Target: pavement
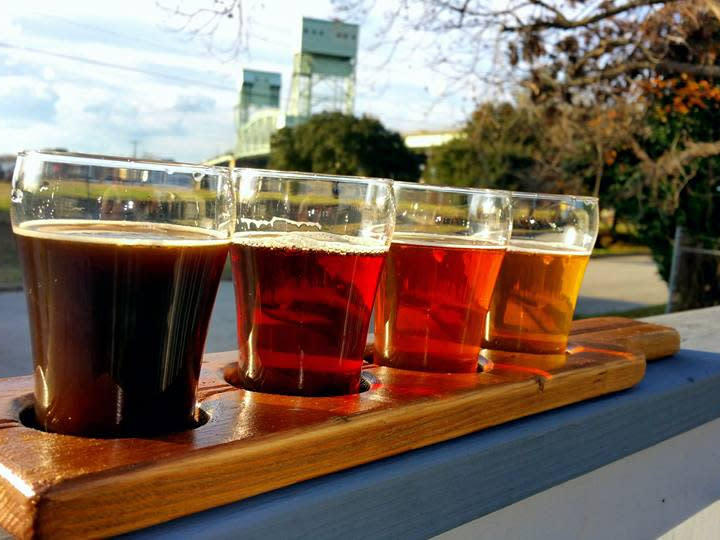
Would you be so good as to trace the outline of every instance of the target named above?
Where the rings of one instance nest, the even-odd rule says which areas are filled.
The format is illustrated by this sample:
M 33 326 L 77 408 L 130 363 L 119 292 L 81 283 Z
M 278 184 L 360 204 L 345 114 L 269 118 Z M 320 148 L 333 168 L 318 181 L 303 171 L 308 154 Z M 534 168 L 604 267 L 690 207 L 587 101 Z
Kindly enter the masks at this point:
M 603 257 L 591 259 L 587 267 L 575 312 L 576 316 L 588 316 L 622 311 L 667 303 L 668 298 L 668 287 L 657 272 L 655 263 L 649 255 Z
M 588 315 L 603 314 L 663 303 L 667 301 L 667 287 L 657 274 L 654 264 L 649 256 L 638 255 L 592 259 L 589 263 L 576 309 L 576 315 Z M 32 366 L 26 303 L 23 291 L 0 292 L 0 377 L 23 375 L 32 373 Z M 223 281 L 219 290 L 211 321 L 205 352 L 216 352 L 237 349 L 233 287 L 231 282 Z

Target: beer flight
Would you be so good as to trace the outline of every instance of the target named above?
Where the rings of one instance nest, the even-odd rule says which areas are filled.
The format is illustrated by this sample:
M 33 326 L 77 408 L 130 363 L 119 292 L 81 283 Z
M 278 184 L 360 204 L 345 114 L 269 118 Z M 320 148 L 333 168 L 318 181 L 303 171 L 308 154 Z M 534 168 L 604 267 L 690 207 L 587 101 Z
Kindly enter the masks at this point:
M 89 436 L 135 436 L 185 429 L 197 418 L 196 391 L 211 312 L 229 251 L 236 299 L 239 384 L 244 390 L 304 396 L 327 396 L 358 393 L 367 336 L 374 308 L 374 363 L 394 368 L 455 374 L 475 372 L 484 350 L 535 355 L 564 354 L 579 288 L 598 230 L 597 198 L 433 186 L 388 180 L 144 161 L 57 152 L 23 152 L 18 157 L 11 190 L 11 218 L 22 266 L 30 323 L 35 389 L 34 412 L 37 426 L 49 432 Z

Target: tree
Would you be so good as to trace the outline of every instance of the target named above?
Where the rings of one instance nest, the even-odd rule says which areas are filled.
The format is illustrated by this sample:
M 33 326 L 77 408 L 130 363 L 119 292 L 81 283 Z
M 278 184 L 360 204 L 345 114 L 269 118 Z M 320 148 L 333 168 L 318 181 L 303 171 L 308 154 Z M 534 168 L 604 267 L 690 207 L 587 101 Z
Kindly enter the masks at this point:
M 484 83 L 497 83 L 505 80 L 525 84 L 536 96 L 554 94 L 567 98 L 588 97 L 587 89 L 593 85 L 593 99 L 602 91 L 606 97 L 627 90 L 629 81 L 653 71 L 715 76 L 720 68 L 714 67 L 712 61 L 684 62 L 670 58 L 673 47 L 684 42 L 693 24 L 708 13 L 720 14 L 720 3 L 716 0 L 510 0 L 501 3 L 493 0 L 401 0 L 391 3 L 377 3 L 372 0 L 332 0 L 338 12 L 348 18 L 362 21 L 372 10 L 384 9 L 385 26 L 381 35 L 394 35 L 399 41 L 412 32 L 431 33 L 436 40 L 427 62 L 446 74 L 452 74 L 464 83 L 465 87 L 475 79 Z M 505 52 L 504 63 L 497 51 Z
M 544 109 L 542 115 L 547 121 L 546 129 L 555 129 L 561 139 L 569 133 L 573 135 L 570 145 L 563 143 L 557 147 L 562 150 L 580 147 L 594 160 L 585 167 L 594 179 L 593 192 L 599 194 L 606 167 L 612 164 L 612 153 L 644 133 L 644 109 L 636 104 L 643 96 L 642 84 L 654 77 L 677 77 L 683 74 L 697 80 L 719 79 L 717 22 L 720 15 L 720 0 L 509 0 L 501 4 L 493 0 L 399 0 L 386 9 L 384 35 L 395 35 L 400 40 L 410 32 L 433 33 L 437 43 L 427 62 L 444 73 L 450 73 L 466 88 L 479 81 L 479 88 L 510 83 L 515 93 L 518 85 L 526 87 L 533 102 Z M 377 5 L 371 0 L 333 0 L 339 12 L 351 18 L 362 17 Z M 661 157 L 667 163 L 676 161 L 673 154 L 694 146 L 687 139 L 683 145 L 667 148 Z M 720 154 L 720 141 L 703 141 L 702 154 Z M 558 169 L 553 159 L 564 157 L 554 152 L 546 152 L 548 170 Z M 609 117 L 624 133 L 613 133 L 605 129 Z M 588 126 L 600 128 L 591 133 L 583 130 Z
M 681 225 L 699 247 L 717 248 L 720 231 L 720 160 L 715 147 L 720 137 L 720 86 L 686 75 L 675 78 L 654 78 L 646 86 L 648 108 L 645 116 L 646 130 L 638 138 L 631 138 L 622 150 L 611 170 L 614 177 L 612 184 L 617 193 L 615 201 L 625 214 L 634 216 L 643 239 L 651 248 L 660 273 L 666 281 L 670 275 L 675 227 Z M 716 256 L 714 264 L 703 263 L 704 277 L 697 275 L 699 281 L 717 282 L 720 275 L 720 260 Z M 695 305 L 712 305 L 720 300 L 700 288 L 696 292 Z
M 544 122 L 534 172 L 539 177 L 556 175 L 576 190 L 571 177 L 582 178 L 582 186 L 635 220 L 644 238 L 651 245 L 662 275 L 667 278 L 673 230 L 677 222 L 697 233 L 717 233 L 717 161 L 720 154 L 720 119 L 714 98 L 720 79 L 720 0 L 509 0 L 503 4 L 490 0 L 402 0 L 385 15 L 389 26 L 383 33 L 402 37 L 410 31 L 432 33 L 437 39 L 434 56 L 427 61 L 446 73 L 450 72 L 467 87 L 478 81 L 484 83 L 525 87 Z M 334 0 L 339 10 L 352 17 L 372 8 L 370 0 Z M 704 225 L 711 215 L 712 228 Z
M 408 149 L 400 135 L 387 129 L 376 119 L 366 116 L 360 118 L 336 112 L 330 112 L 315 115 L 307 122 L 298 126 L 282 128 L 272 136 L 269 167 L 283 170 L 294 170 L 320 173 L 382 177 L 414 181 L 418 179 L 420 160 L 418 156 Z
M 379 34 L 390 40 L 401 40 L 411 33 L 421 33 L 434 44 L 426 62 L 451 81 L 450 89 L 474 88 L 487 94 L 488 85 L 499 87 L 501 95 L 519 95 L 518 88 L 525 88 L 541 127 L 531 169 L 534 179 L 550 181 L 559 189 L 594 193 L 636 222 L 644 240 L 650 242 L 663 277 L 668 277 L 668 257 L 675 224 L 684 224 L 691 233 L 717 233 L 717 161 L 720 154 L 720 124 L 712 92 L 720 92 L 720 0 L 505 0 L 399 0 L 386 4 L 371 0 L 333 0 L 341 17 L 361 22 L 371 11 L 381 9 L 387 24 Z M 449 179 L 456 182 L 464 176 L 480 177 L 484 168 L 489 179 L 506 183 L 509 159 L 500 156 L 504 145 L 481 149 L 477 141 L 494 142 L 488 134 L 474 141 L 471 137 L 452 143 L 432 160 L 436 169 L 445 167 Z M 708 228 L 701 216 L 709 217 L 712 227 Z M 511 157 L 516 149 L 510 144 L 506 149 Z M 523 160 L 520 171 L 528 170 Z
M 463 186 L 526 190 L 542 189 L 531 172 L 536 160 L 535 154 L 538 146 L 540 125 L 529 107 L 517 107 L 509 103 L 485 103 L 476 110 L 466 125 L 461 136 L 433 150 L 429 158 L 424 179 L 431 183 Z
M 515 190 L 586 194 L 600 196 L 606 205 L 610 205 L 612 193 L 608 190 L 607 171 L 617 155 L 615 150 L 628 135 L 627 122 L 639 109 L 633 106 L 631 111 L 623 111 L 618 103 L 612 107 L 579 108 L 566 105 L 551 110 L 533 103 L 519 93 L 515 103 L 485 103 L 480 105 L 466 125 L 462 136 L 432 151 L 424 178 L 430 182 L 472 186 L 493 187 Z

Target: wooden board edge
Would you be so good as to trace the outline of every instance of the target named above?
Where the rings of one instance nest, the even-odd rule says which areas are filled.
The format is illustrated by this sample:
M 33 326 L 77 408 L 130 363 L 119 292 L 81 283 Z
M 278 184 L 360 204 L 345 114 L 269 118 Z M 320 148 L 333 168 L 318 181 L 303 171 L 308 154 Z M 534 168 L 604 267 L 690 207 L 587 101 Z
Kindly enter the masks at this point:
M 563 373 L 541 384 L 531 379 L 512 388 L 479 394 L 470 392 L 442 400 L 421 402 L 395 411 L 379 411 L 341 422 L 330 422 L 312 431 L 296 435 L 292 441 L 265 439 L 262 445 L 236 445 L 230 443 L 158 464 L 136 467 L 111 477 L 79 479 L 50 489 L 45 495 L 37 520 L 38 531 L 44 536 L 102 536 L 127 532 L 239 500 L 262 493 L 432 444 L 444 441 L 513 420 L 605 394 L 630 388 L 642 379 L 646 365 L 641 354 L 618 359 L 611 364 L 600 366 L 594 380 L 578 395 L 571 373 Z M 165 505 L 136 508 L 131 518 L 127 517 L 128 500 L 161 500 Z M 500 420 L 494 419 L 492 414 L 478 415 L 478 406 L 500 411 L 515 410 Z M 187 482 L 193 483 L 193 497 L 174 496 L 173 484 L 181 483 L 187 494 Z M 461 415 L 463 423 L 448 427 L 443 418 L 448 415 Z M 190 478 L 187 471 L 202 469 L 203 481 Z M 352 449 L 352 459 L 338 463 L 336 455 L 348 456 L 348 448 Z M 418 429 L 422 430 L 423 438 L 408 436 Z M 358 437 L 358 433 L 374 433 L 373 439 Z M 104 509 L 101 516 L 92 510 L 101 504 Z M 311 443 L 319 437 L 325 442 L 321 447 Z M 385 451 L 377 452 L 378 437 Z M 255 471 L 252 478 L 247 477 L 247 470 Z M 288 460 L 293 455 L 291 466 L 283 466 Z
M 0 474 L 0 525 L 9 533 L 15 537 L 23 539 L 34 537 L 36 524 L 39 517 L 37 506 L 38 497 L 29 486 L 18 486 L 17 483 L 23 481 L 7 476 L 12 475 L 12 471 L 2 470 Z
M 577 336 L 582 334 L 599 332 L 637 325 L 638 324 L 646 324 L 631 318 L 614 316 L 605 316 L 601 317 L 592 317 L 583 319 L 573 320 L 571 324 L 570 336 Z
M 656 327 L 652 332 L 645 332 L 637 336 L 633 337 L 632 342 L 619 341 L 619 343 L 630 348 L 637 348 L 641 350 L 645 353 L 646 359 L 649 362 L 672 356 L 680 350 L 681 342 L 681 335 L 673 328 L 656 325 L 652 325 Z
M 569 343 L 590 341 L 602 344 L 615 344 L 628 349 L 644 353 L 647 362 L 674 355 L 680 350 L 681 342 L 681 337 L 678 331 L 671 327 L 627 320 L 637 324 L 625 325 L 621 332 L 616 328 L 571 335 Z
M 569 344 L 580 341 L 608 344 L 614 344 L 641 352 L 645 355 L 647 361 L 652 361 L 674 355 L 680 350 L 681 339 L 679 332 L 674 328 L 667 326 L 644 322 L 629 318 L 608 316 L 583 319 L 573 321 L 571 332 L 569 336 Z M 364 358 L 369 359 L 373 354 L 373 336 L 369 335 L 364 354 Z

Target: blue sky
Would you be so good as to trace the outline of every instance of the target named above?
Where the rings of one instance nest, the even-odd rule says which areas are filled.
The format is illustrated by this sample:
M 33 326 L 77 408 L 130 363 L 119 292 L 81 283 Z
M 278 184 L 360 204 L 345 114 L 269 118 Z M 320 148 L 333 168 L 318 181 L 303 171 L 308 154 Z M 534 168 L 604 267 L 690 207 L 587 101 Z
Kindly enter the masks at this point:
M 231 61 L 209 51 L 207 43 L 176 30 L 177 24 L 163 7 L 175 8 L 179 0 L 109 0 L 101 2 L 84 0 L 43 1 L 3 0 L 0 21 L 0 154 L 31 148 L 62 147 L 76 151 L 130 156 L 136 140 L 139 154 L 197 162 L 223 152 L 234 145 L 234 117 L 239 75 L 244 67 L 282 72 L 283 106 L 289 87 L 293 53 L 298 50 L 302 15 L 326 19 L 335 15 L 329 0 L 286 2 L 279 0 L 245 1 L 248 34 L 247 49 Z M 447 81 L 425 66 L 426 53 L 433 45 L 431 36 L 408 36 L 389 64 L 383 64 L 390 48 L 378 44 L 381 23 L 370 18 L 361 26 L 357 84 L 356 114 L 368 113 L 381 119 L 388 127 L 402 131 L 445 128 L 460 125 L 472 109 L 473 96 L 462 92 L 440 99 Z M 221 46 L 231 38 L 235 27 L 228 23 L 217 31 L 215 45 Z M 212 0 L 189 0 L 182 3 L 187 7 L 210 4 Z

